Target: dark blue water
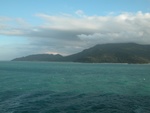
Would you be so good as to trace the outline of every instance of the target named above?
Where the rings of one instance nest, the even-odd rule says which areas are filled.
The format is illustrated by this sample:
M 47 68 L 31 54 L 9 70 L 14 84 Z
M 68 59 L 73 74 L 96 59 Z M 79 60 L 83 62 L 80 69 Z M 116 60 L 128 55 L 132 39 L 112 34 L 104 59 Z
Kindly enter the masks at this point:
M 150 65 L 146 65 L 110 64 L 99 64 L 65 63 L 36 62 L 0 62 L 0 113 L 150 113 Z

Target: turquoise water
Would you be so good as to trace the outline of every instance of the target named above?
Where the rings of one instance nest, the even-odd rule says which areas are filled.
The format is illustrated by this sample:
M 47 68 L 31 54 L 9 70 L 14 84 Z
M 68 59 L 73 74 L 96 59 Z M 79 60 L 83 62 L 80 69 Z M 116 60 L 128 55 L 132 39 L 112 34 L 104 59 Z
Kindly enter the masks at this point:
M 131 64 L 99 64 L 77 63 L 70 63 L 30 62 L 0 62 L 0 113 L 150 113 L 150 64 L 139 65 Z

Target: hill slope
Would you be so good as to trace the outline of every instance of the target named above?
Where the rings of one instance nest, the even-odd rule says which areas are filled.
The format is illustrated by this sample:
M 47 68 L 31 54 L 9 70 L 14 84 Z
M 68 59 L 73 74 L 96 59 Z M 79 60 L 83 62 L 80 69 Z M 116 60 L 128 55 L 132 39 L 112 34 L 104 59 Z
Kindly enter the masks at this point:
M 105 44 L 97 45 L 93 47 L 82 51 L 82 52 L 72 55 L 65 57 L 66 61 L 82 62 L 97 63 L 150 63 L 150 45 L 141 45 L 133 43 L 119 43 L 117 44 Z
M 33 57 L 32 55 L 30 56 L 25 57 L 21 58 L 14 59 L 14 61 L 33 61 L 33 60 L 40 61 L 61 61 L 74 62 L 78 62 L 95 63 L 150 63 L 150 45 L 141 45 L 133 43 L 115 43 L 113 44 L 100 44 L 88 49 L 84 50 L 83 51 L 76 54 L 71 55 L 64 57 L 60 55 L 58 56 L 50 55 L 46 55 L 46 57 L 37 57 L 38 55 Z M 31 58 L 32 60 L 30 60 Z
M 57 55 L 49 54 L 36 54 L 34 55 L 30 55 L 25 57 L 17 58 L 16 58 L 11 61 L 61 61 L 63 58 L 64 57 L 58 54 Z

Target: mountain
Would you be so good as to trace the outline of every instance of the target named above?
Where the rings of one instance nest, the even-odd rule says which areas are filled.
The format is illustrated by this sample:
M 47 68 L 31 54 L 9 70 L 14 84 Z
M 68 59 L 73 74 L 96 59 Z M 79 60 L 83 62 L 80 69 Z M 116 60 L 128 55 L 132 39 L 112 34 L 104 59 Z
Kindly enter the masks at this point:
M 141 45 L 133 43 L 113 43 L 111 44 L 100 44 L 88 49 L 82 51 L 82 52 L 65 57 L 66 61 L 82 62 L 97 63 L 150 63 L 150 45 Z
M 141 45 L 133 43 L 112 43 L 108 44 L 99 44 L 95 46 L 88 49 L 86 49 L 81 52 L 71 55 L 63 57 L 64 56 L 58 55 L 45 55 L 45 57 L 38 57 L 41 55 L 33 55 L 25 57 L 15 59 L 12 61 L 57 61 L 72 62 L 76 62 L 93 63 L 150 63 L 150 45 Z
M 61 61 L 63 58 L 64 57 L 58 54 L 57 55 L 49 54 L 36 54 L 34 55 L 30 55 L 25 57 L 17 58 L 16 58 L 11 61 Z

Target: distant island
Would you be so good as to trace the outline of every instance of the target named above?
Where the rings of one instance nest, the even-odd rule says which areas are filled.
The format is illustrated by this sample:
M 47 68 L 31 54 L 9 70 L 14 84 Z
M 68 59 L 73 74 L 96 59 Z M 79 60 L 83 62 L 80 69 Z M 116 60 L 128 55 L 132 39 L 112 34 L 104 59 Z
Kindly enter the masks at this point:
M 25 57 L 17 58 L 16 58 L 11 61 L 47 61 L 52 62 L 50 61 L 61 62 L 75 62 L 92 63 L 122 63 L 137 64 L 150 63 L 150 45 L 142 45 L 134 43 L 111 43 L 109 44 L 99 44 L 95 46 L 88 49 L 86 49 L 81 52 L 67 56 L 63 56 L 58 54 L 57 55 L 49 54 L 40 54 L 30 55 Z

